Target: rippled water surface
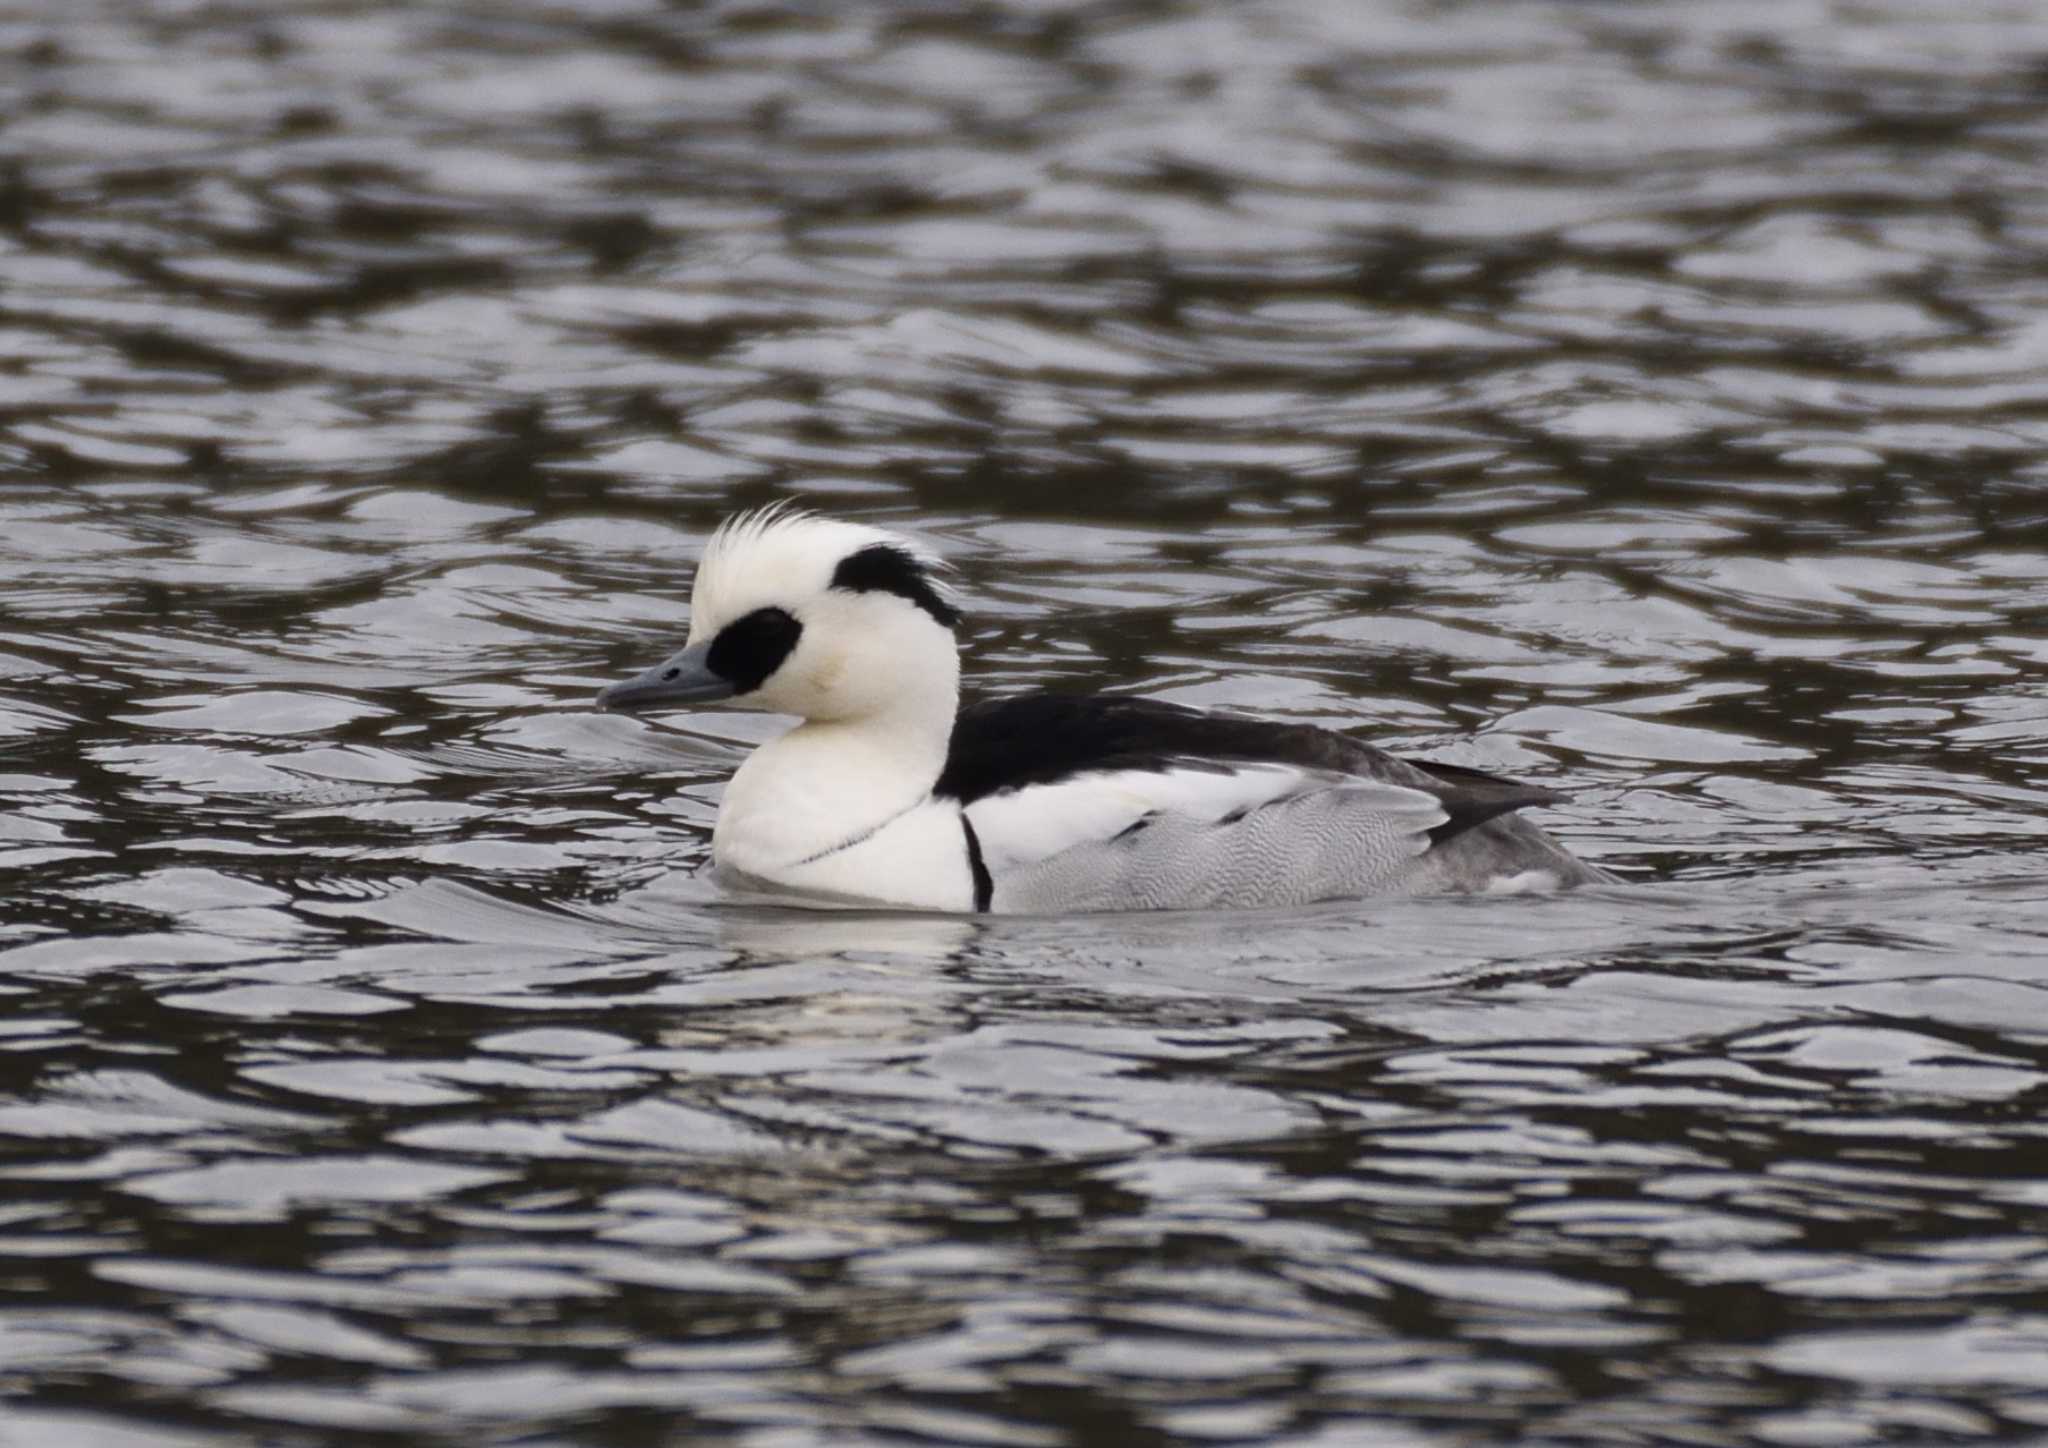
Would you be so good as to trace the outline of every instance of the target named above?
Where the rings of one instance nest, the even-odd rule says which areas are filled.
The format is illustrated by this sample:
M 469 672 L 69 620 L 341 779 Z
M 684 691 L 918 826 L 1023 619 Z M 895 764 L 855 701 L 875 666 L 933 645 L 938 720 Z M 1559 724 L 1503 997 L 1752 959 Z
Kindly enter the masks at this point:
M 252 1444 L 1772 1444 L 2028 1442 L 2048 1433 L 2048 898 L 2038 851 L 2048 790 L 2048 21 L 2034 4 L 1817 3 L 735 4 L 522 0 L 435 4 L 72 1 L 0 11 L 0 1443 L 77 1448 Z M 722 778 L 769 721 L 708 713 L 649 723 L 590 712 L 591 694 L 676 642 L 703 533 L 732 508 L 782 498 L 918 529 L 958 563 L 979 687 L 1058 684 L 1253 709 L 1575 789 L 1545 823 L 1635 883 L 1562 897 L 1343 904 L 1277 916 L 971 920 L 767 912 L 723 904 L 699 876 Z

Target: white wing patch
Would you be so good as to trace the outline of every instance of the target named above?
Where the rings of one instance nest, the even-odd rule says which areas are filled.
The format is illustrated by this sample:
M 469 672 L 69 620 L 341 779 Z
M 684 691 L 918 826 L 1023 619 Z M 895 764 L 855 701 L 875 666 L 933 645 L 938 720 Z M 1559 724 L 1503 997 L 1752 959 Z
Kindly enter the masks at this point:
M 1097 771 L 989 795 L 973 802 L 965 811 L 979 837 L 986 866 L 995 878 L 1051 857 L 1079 844 L 1109 840 L 1151 813 L 1168 812 L 1207 822 L 1340 779 L 1282 765 L 1249 764 L 1228 769 L 1203 768 Z

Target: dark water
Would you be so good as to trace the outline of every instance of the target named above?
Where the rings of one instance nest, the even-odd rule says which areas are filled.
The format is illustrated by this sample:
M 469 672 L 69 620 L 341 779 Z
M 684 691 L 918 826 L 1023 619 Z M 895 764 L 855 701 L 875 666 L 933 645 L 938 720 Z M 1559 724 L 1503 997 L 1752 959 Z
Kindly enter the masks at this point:
M 2048 890 L 2039 869 L 2048 719 L 2048 13 L 2026 3 L 828 5 L 87 3 L 0 14 L 0 1444 L 84 1448 L 244 1444 L 1771 1444 L 2035 1442 L 2048 1434 Z M 1331 905 L 1302 915 L 978 922 L 724 909 L 698 879 L 720 780 L 766 721 L 706 714 L 655 726 L 587 711 L 590 694 L 679 638 L 696 545 L 731 508 L 788 497 L 921 530 L 960 564 L 979 681 L 1114 688 L 1316 722 L 1579 790 L 1549 824 L 1639 885 L 1560 898 Z

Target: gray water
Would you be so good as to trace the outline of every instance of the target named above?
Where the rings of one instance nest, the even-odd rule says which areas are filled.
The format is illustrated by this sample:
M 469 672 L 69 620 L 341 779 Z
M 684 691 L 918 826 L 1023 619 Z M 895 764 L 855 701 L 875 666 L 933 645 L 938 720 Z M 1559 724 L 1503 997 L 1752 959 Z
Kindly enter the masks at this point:
M 2039 870 L 2048 723 L 2048 14 L 2027 3 L 730 4 L 522 0 L 441 4 L 50 1 L 0 15 L 0 1443 L 70 1448 L 462 1442 L 466 1445 L 1854 1444 L 2028 1442 L 2048 1436 L 2048 889 Z M 770 720 L 706 713 L 646 722 L 591 713 L 590 696 L 679 640 L 695 550 L 724 513 L 779 498 L 918 530 L 958 564 L 977 688 L 1061 685 L 1244 708 L 1574 790 L 1543 822 L 1633 883 L 1555 898 L 1343 903 L 1295 914 L 991 921 L 770 912 L 723 904 L 700 875 L 721 780 Z

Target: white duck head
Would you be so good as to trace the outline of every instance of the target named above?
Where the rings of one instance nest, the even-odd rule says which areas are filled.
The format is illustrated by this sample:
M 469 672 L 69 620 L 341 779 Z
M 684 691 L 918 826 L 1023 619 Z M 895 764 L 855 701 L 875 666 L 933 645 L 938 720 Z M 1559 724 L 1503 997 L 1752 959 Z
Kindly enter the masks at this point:
M 938 576 L 945 565 L 923 545 L 879 528 L 773 507 L 731 517 L 709 539 L 694 581 L 686 647 L 636 678 L 608 687 L 598 697 L 599 708 L 628 712 L 714 701 L 798 716 L 809 724 L 920 723 L 949 731 L 957 700 L 959 665 L 953 628 L 960 618 Z

